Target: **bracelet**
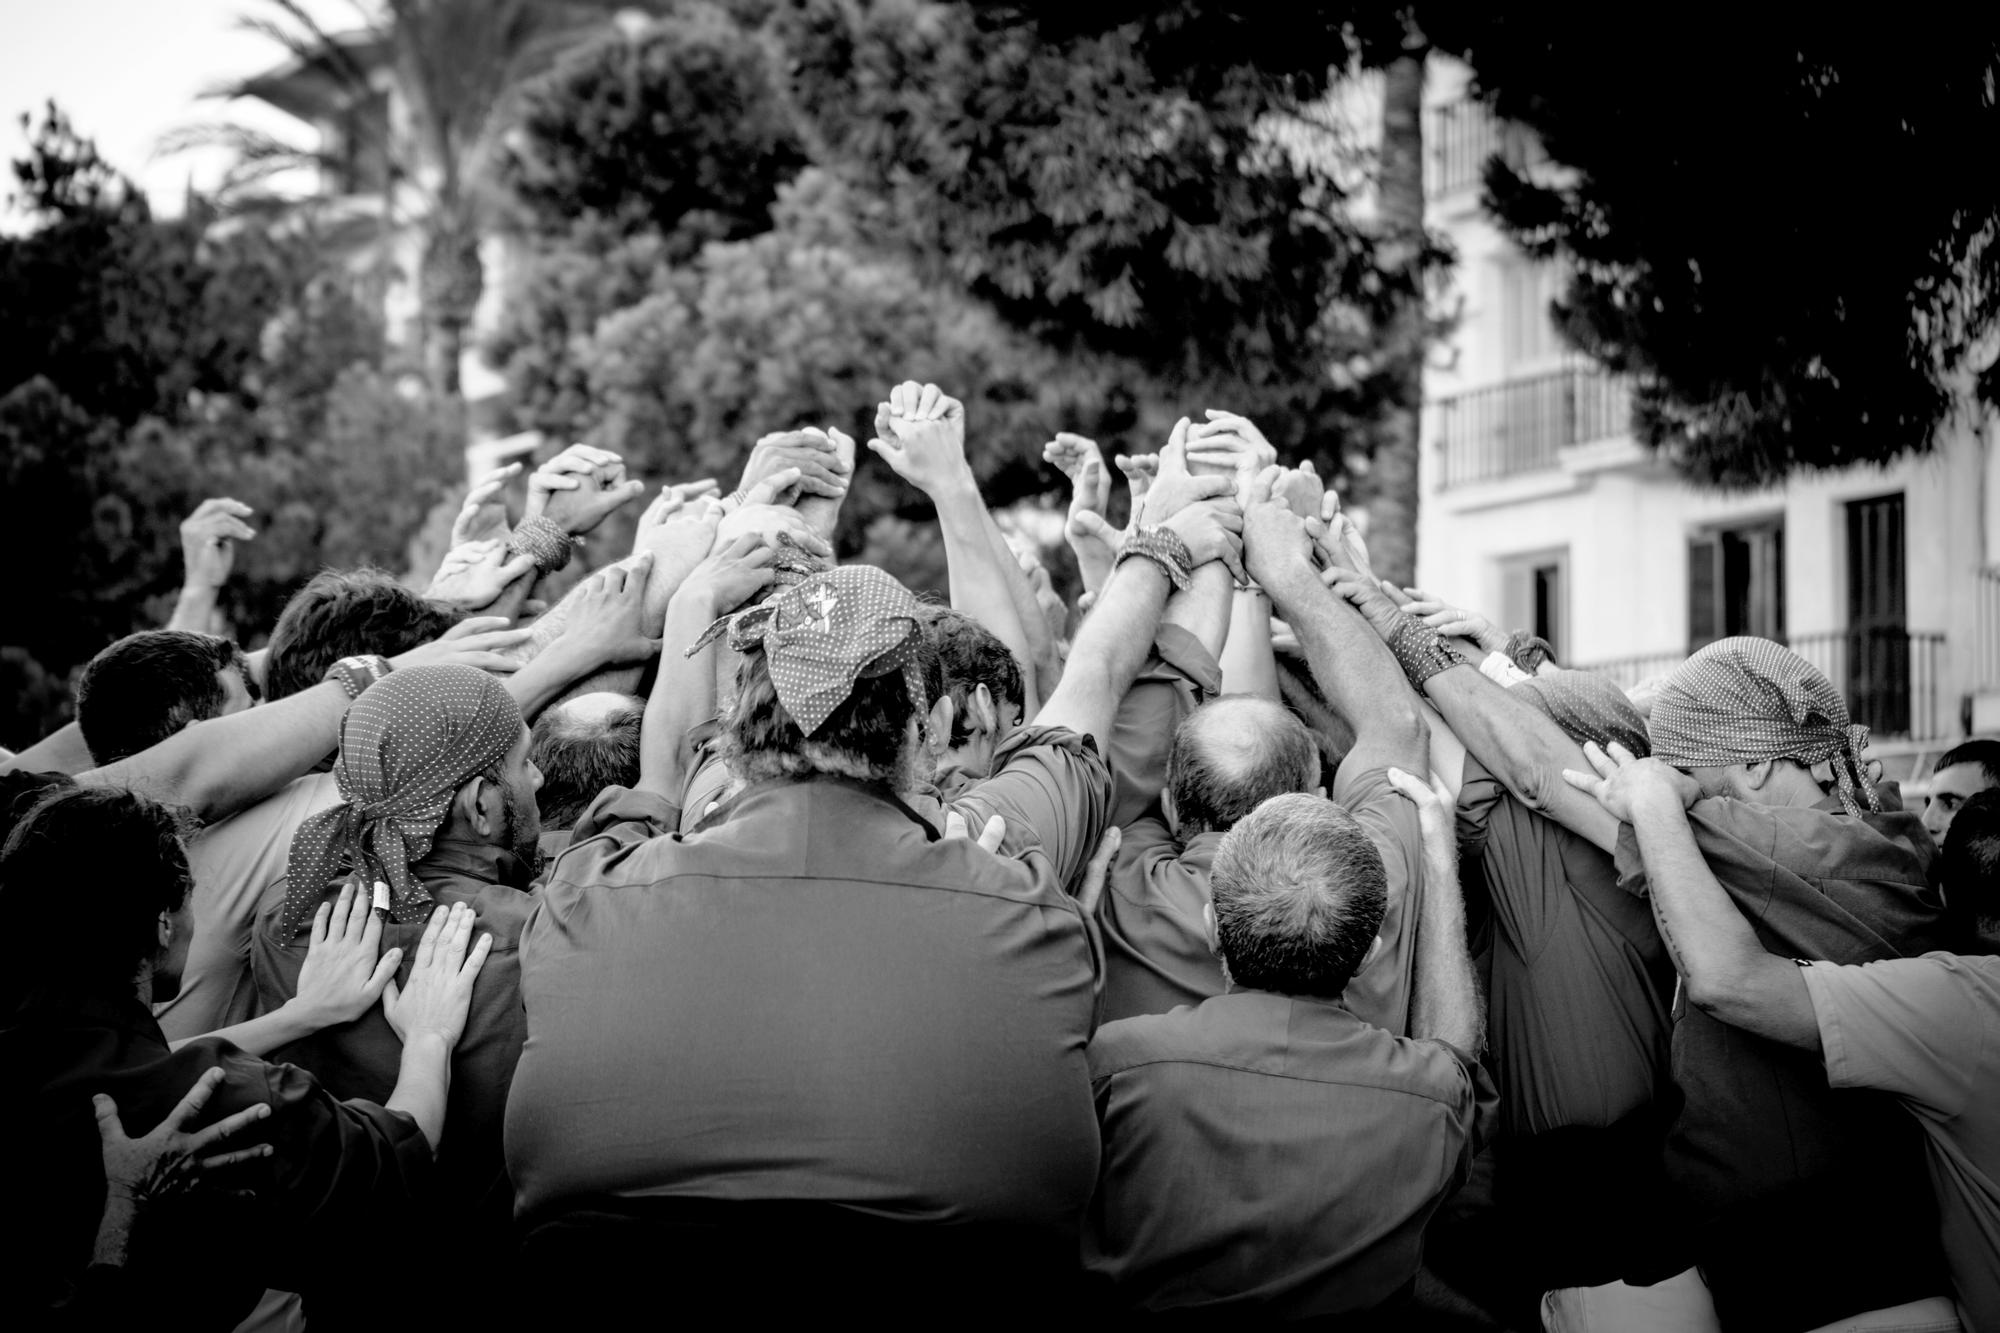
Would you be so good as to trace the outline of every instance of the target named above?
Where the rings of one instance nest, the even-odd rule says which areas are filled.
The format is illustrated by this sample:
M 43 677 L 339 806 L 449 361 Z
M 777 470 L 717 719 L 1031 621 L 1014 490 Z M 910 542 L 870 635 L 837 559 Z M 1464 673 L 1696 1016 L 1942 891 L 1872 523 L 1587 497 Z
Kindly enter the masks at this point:
M 1131 558 L 1143 558 L 1155 564 L 1164 572 L 1175 589 L 1184 591 L 1191 585 L 1190 572 L 1194 558 L 1183 540 L 1164 526 L 1138 528 L 1127 536 L 1117 559 L 1117 565 Z
M 1524 672 L 1533 675 L 1543 663 L 1554 663 L 1553 647 L 1546 641 L 1523 630 L 1516 630 L 1509 634 L 1502 651 L 1508 657 Z
M 1460 659 L 1446 647 L 1438 632 L 1404 613 L 1388 639 L 1388 646 L 1411 685 L 1421 693 L 1425 682 L 1433 675 L 1461 664 Z
M 392 671 L 393 667 L 386 659 L 378 655 L 357 655 L 337 660 L 325 673 L 323 680 L 339 683 L 351 702 L 356 699 L 367 689 Z
M 508 555 L 529 554 L 535 561 L 538 573 L 545 576 L 558 572 L 569 564 L 573 551 L 573 538 L 561 525 L 544 516 L 527 520 L 515 529 L 507 547 Z

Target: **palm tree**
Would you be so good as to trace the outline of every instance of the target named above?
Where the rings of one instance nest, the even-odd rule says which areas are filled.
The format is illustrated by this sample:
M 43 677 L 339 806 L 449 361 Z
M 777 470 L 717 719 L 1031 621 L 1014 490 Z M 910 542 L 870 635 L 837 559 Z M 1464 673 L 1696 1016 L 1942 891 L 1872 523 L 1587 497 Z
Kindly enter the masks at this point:
M 237 156 L 222 193 L 243 209 L 273 208 L 270 183 L 302 166 L 380 190 L 382 203 L 373 229 L 377 270 L 388 263 L 404 209 L 421 234 L 416 280 L 424 360 L 434 390 L 454 397 L 460 393 L 459 370 L 465 337 L 486 282 L 479 244 L 498 222 L 501 201 L 496 171 L 520 90 L 565 51 L 603 31 L 608 14 L 632 5 L 622 0 L 354 0 L 358 26 L 331 32 L 298 0 L 264 0 L 269 12 L 245 16 L 239 22 L 290 52 L 295 63 L 288 75 L 308 77 L 340 124 L 335 141 L 310 148 L 234 123 L 191 126 L 168 137 L 167 148 L 221 143 Z M 264 75 L 215 89 L 216 96 L 269 97 L 274 81 Z
M 1407 24 L 1401 46 L 1384 64 L 1383 125 L 1379 164 L 1377 265 L 1402 297 L 1385 333 L 1385 349 L 1394 383 L 1389 414 L 1371 469 L 1368 506 L 1370 555 L 1379 573 L 1401 585 L 1415 581 L 1418 478 L 1424 358 L 1428 340 L 1423 257 L 1425 250 L 1422 105 L 1426 44 L 1413 24 Z

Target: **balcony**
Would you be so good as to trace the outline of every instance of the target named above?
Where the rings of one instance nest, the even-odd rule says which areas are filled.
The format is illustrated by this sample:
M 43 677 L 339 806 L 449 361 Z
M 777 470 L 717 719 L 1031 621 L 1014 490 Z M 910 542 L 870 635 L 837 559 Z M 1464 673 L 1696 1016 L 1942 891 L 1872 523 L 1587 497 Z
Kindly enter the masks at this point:
M 1913 633 L 1889 629 L 1852 629 L 1790 636 L 1782 641 L 1826 675 L 1847 701 L 1852 720 L 1867 727 L 1876 739 L 1923 741 L 1944 738 L 1956 720 L 1943 706 L 1938 683 L 1946 636 L 1941 633 Z M 1608 676 L 1622 689 L 1629 691 L 1642 682 L 1670 672 L 1686 660 L 1686 653 L 1665 653 L 1576 665 L 1580 668 Z
M 1624 382 L 1592 367 L 1580 366 L 1475 390 L 1434 401 L 1428 407 L 1439 460 L 1440 489 L 1449 489 L 1558 466 L 1560 449 L 1623 435 L 1629 430 L 1629 392 Z
M 1487 161 L 1497 155 L 1518 172 L 1546 159 L 1537 139 L 1523 128 L 1497 119 L 1485 105 L 1477 100 L 1462 99 L 1427 109 L 1425 129 L 1425 198 L 1434 201 L 1481 186 Z

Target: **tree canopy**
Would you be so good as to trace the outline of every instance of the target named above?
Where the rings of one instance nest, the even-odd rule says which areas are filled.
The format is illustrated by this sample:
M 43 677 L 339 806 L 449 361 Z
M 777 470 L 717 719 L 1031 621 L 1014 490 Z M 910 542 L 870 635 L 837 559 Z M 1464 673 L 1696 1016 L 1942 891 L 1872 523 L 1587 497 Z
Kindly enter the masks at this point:
M 1496 160 L 1487 169 L 1487 205 L 1529 254 L 1565 261 L 1572 277 L 1554 315 L 1581 350 L 1635 381 L 1635 432 L 1698 481 L 1741 487 L 1774 481 L 1793 469 L 1877 463 L 1927 448 L 1957 403 L 2000 401 L 1990 342 L 2000 322 L 2000 179 L 1987 167 L 2000 132 L 2000 26 L 1989 11 L 1971 7 L 1906 21 L 1785 23 L 1679 21 L 1657 25 L 1640 45 L 1615 25 L 1579 23 L 1559 12 L 1452 10 L 1424 18 L 1439 45 L 1463 54 L 1476 72 L 1476 88 L 1500 116 L 1532 129 L 1561 171 L 1517 171 Z

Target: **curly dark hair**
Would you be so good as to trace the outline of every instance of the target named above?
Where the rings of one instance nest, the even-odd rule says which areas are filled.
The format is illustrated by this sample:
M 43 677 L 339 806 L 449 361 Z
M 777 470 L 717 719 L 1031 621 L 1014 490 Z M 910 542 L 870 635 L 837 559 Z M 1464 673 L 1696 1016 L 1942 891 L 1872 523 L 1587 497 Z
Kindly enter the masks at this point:
M 922 623 L 940 658 L 944 691 L 952 697 L 955 709 L 950 744 L 963 745 L 971 736 L 967 702 L 977 686 L 984 683 L 998 706 L 1012 705 L 1018 716 L 1025 712 L 1025 692 L 1020 664 L 1003 642 L 978 620 L 944 605 L 925 605 Z
M 219 715 L 227 699 L 218 674 L 232 668 L 238 670 L 253 700 L 257 692 L 247 656 L 231 640 L 213 635 L 185 631 L 155 630 L 130 634 L 100 651 L 84 668 L 76 689 L 77 723 L 95 764 L 103 766 L 149 749 L 192 723 Z
M 177 912 L 185 905 L 193 881 L 182 842 L 185 822 L 176 812 L 140 794 L 116 787 L 75 786 L 57 789 L 37 802 L 18 822 L 0 850 L 0 908 L 10 925 L 0 944 L 0 994 L 10 1009 L 27 995 L 52 991 L 95 994 L 128 993 L 141 964 L 158 950 L 157 922 L 161 913 Z
M 807 738 L 778 699 L 764 652 L 746 652 L 738 669 L 736 699 L 725 721 L 724 754 L 732 770 L 745 780 L 836 774 L 907 790 L 913 783 L 904 744 L 908 724 L 917 711 L 901 669 L 858 680 L 851 695 L 835 708 L 812 738 Z M 922 638 L 914 665 L 927 702 L 940 697 L 944 687 L 943 670 L 928 638 Z

